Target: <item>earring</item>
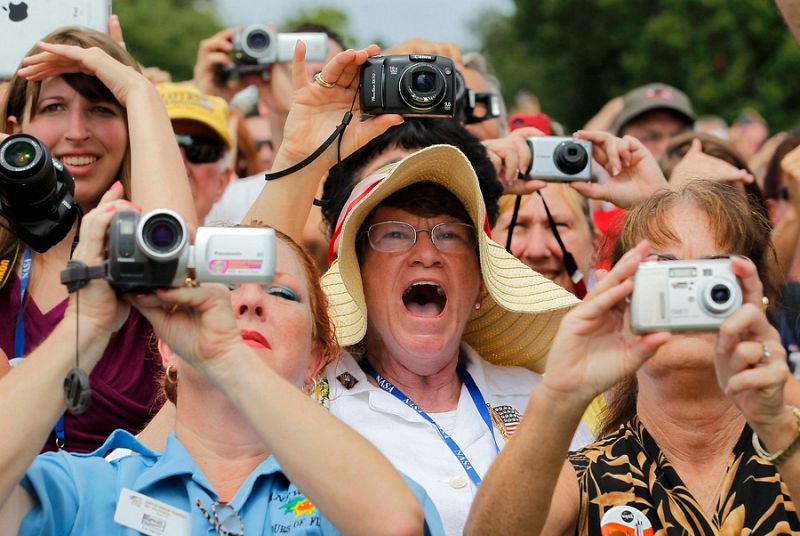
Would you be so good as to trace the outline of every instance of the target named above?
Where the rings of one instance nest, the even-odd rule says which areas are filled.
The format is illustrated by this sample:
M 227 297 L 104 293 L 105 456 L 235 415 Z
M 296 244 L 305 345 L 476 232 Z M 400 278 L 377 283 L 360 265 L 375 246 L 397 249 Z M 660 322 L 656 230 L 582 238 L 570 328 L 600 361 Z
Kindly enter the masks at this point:
M 330 409 L 330 402 L 329 397 L 330 391 L 327 379 L 323 379 L 318 381 L 316 377 L 313 378 L 312 395 L 314 399 L 319 405 L 328 410 Z
M 176 368 L 174 364 L 171 364 L 166 367 L 165 373 L 167 380 L 170 384 L 176 385 L 178 381 L 178 373 Z
M 481 302 L 479 301 L 480 302 L 476 302 L 474 306 L 474 310 L 476 311 L 480 310 L 481 306 Z

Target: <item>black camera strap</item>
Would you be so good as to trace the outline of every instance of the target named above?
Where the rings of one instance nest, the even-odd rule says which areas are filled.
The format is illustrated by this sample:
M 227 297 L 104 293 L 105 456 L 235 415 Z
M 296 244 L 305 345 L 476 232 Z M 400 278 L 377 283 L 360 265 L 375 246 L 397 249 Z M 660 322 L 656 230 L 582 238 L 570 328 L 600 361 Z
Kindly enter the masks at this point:
M 103 265 L 93 266 L 90 267 L 80 261 L 74 260 L 69 260 L 67 264 L 67 268 L 60 273 L 60 282 L 66 286 L 69 293 L 75 292 L 86 285 L 93 279 L 101 279 L 105 277 L 107 268 Z
M 554 219 L 545 200 L 540 191 L 536 191 L 543 203 L 550 229 L 562 253 L 562 262 L 570 278 L 573 283 L 576 296 L 580 299 L 584 298 L 587 292 L 584 280 L 584 274 L 579 270 L 573 255 L 569 251 L 566 247 L 559 233 Z M 521 205 L 522 195 L 516 195 L 515 204 L 509 225 L 506 243 L 506 250 L 513 255 L 511 251 L 511 246 L 514 228 L 517 224 L 518 215 Z
M 275 172 L 265 173 L 265 180 L 268 181 L 278 179 L 296 172 L 307 166 L 319 157 L 338 137 L 337 150 L 337 163 L 341 163 L 341 142 L 344 131 L 351 121 L 353 116 L 353 111 L 356 99 L 358 95 L 358 87 L 357 87 L 349 110 L 344 115 L 341 122 L 327 139 L 310 155 L 301 161 L 287 168 Z M 330 201 L 314 199 L 313 205 L 318 206 L 323 206 Z

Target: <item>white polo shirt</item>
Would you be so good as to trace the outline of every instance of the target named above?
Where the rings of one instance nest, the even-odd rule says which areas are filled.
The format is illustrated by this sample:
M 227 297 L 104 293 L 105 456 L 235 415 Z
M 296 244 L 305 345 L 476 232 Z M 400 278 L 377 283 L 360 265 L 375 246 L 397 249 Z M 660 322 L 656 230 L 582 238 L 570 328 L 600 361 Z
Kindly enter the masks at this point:
M 434 427 L 408 406 L 380 388 L 371 384 L 350 353 L 343 352 L 342 357 L 327 368 L 327 377 L 330 387 L 330 411 L 369 440 L 403 473 L 423 486 L 439 511 L 446 533 L 450 535 L 462 534 L 471 504 L 477 489 L 467 475 L 463 467 Z M 502 415 L 524 412 L 531 392 L 541 380 L 541 376 L 521 367 L 495 366 L 483 360 L 468 345 L 462 344 L 462 355 L 466 357 L 465 365 L 487 403 Z M 495 444 L 466 387 L 462 386 L 459 401 L 454 415 L 443 414 L 440 424 L 462 450 L 482 479 L 496 455 Z M 595 440 L 582 423 L 574 437 L 570 449 L 575 450 Z M 501 449 L 506 441 L 496 425 L 493 429 L 494 438 Z M 348 389 L 344 385 L 352 378 L 358 381 Z

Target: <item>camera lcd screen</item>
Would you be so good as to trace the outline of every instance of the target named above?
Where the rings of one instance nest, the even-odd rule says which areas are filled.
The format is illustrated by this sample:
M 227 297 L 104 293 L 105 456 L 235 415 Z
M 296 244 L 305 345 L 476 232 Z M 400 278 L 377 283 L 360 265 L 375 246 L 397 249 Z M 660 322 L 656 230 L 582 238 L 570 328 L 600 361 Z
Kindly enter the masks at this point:
M 695 277 L 697 272 L 696 268 L 692 267 L 681 267 L 679 268 L 671 268 L 669 271 L 669 277 L 676 278 Z

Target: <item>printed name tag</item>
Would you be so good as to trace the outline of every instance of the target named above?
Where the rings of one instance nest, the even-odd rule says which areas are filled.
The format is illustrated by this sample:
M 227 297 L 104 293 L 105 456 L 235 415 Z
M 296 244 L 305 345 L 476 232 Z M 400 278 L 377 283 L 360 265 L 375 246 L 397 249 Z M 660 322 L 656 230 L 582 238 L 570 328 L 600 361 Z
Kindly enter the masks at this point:
M 129 489 L 123 488 L 120 495 L 114 517 L 115 522 L 126 527 L 133 529 L 149 536 L 189 536 L 191 532 L 191 518 L 190 513 L 176 508 Z

